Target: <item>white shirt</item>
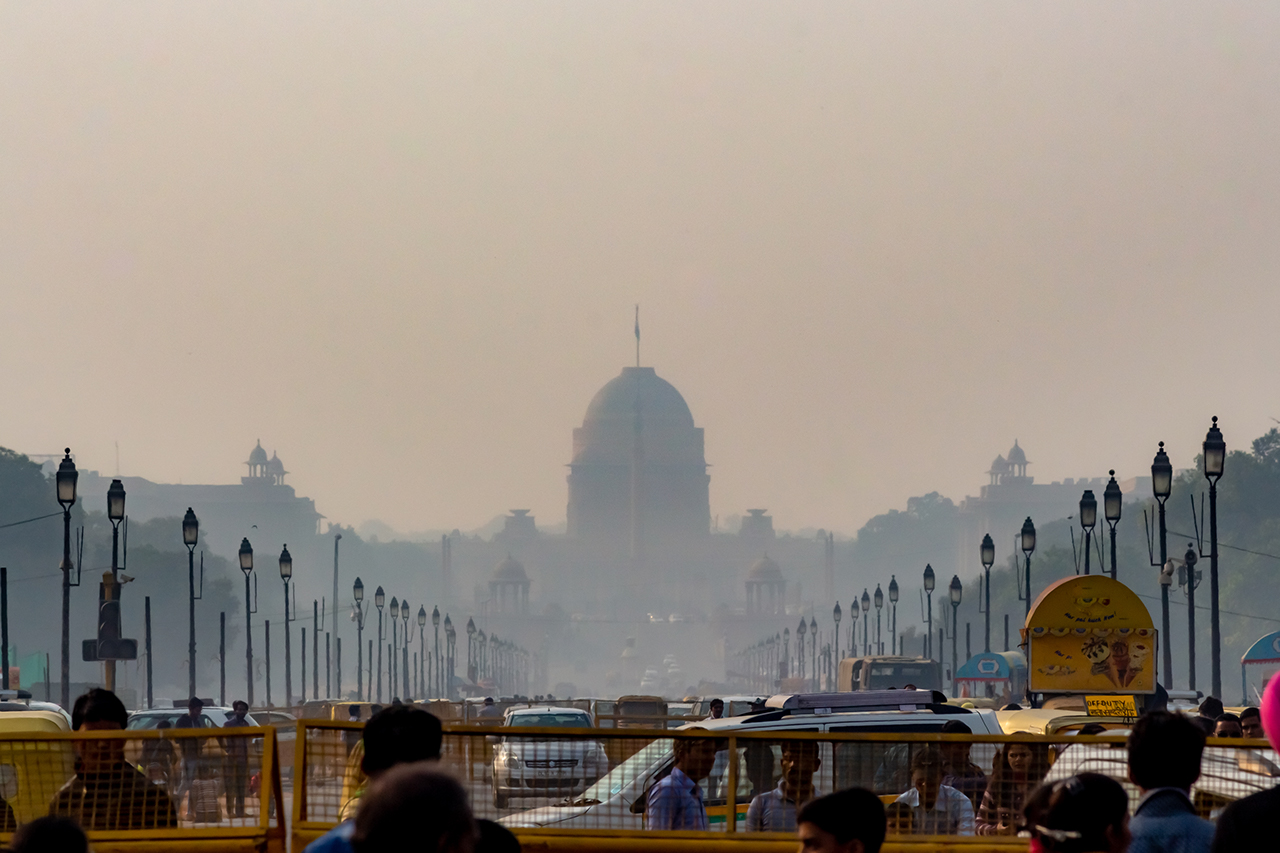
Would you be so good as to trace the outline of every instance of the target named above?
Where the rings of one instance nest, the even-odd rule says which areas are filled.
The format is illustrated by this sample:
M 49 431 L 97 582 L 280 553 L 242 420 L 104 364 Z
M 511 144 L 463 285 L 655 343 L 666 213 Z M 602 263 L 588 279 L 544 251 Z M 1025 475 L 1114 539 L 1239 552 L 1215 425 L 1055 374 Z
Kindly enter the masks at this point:
M 921 807 L 919 791 L 913 787 L 898 797 L 896 801 L 908 805 L 913 811 L 913 834 L 974 836 L 975 832 L 973 807 L 968 797 L 950 786 L 940 785 L 933 809 L 927 810 Z

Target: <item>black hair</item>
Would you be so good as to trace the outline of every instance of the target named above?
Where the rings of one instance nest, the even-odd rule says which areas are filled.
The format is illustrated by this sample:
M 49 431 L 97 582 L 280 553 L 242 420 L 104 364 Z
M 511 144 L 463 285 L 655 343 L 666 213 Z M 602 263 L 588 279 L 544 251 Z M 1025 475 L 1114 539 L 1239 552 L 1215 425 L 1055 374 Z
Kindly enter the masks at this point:
M 429 764 L 413 763 L 393 767 L 371 784 L 367 793 L 362 797 L 351 842 L 356 853 L 377 853 L 381 851 L 417 849 L 432 851 L 470 850 L 476 836 L 476 827 L 466 793 L 458 781 Z
M 959 720 L 948 720 L 942 725 L 941 732 L 945 734 L 972 734 L 972 729 L 966 724 Z
M 1225 712 L 1215 717 L 1215 723 L 1229 722 L 1239 723 L 1241 718 L 1233 713 Z
M 519 840 L 508 828 L 492 820 L 484 819 L 476 819 L 478 833 L 473 853 L 520 853 L 521 847 Z
M 1084 736 L 1105 734 L 1107 730 L 1105 726 L 1099 723 L 1089 723 L 1082 726 L 1077 730 L 1076 734 Z
M 246 712 L 250 709 L 248 703 L 244 700 L 234 700 L 232 704 L 232 708 L 233 710 L 239 706 L 244 705 Z
M 710 700 L 709 705 L 712 706 L 719 705 L 723 707 L 725 703 L 723 699 L 719 698 L 714 698 Z
M 1128 810 L 1128 796 L 1120 783 L 1105 775 L 1094 773 L 1083 773 L 1061 781 L 1042 785 L 1029 795 L 1023 810 L 1027 828 L 1047 853 L 1080 853 L 1109 849 L 1108 829 L 1118 833 L 1123 826 Z
M 379 711 L 365 724 L 362 737 L 364 748 L 362 768 L 367 775 L 387 770 L 395 765 L 439 758 L 443 735 L 440 720 L 433 714 L 412 706 L 398 705 Z
M 1222 701 L 1216 697 L 1210 696 L 1203 700 L 1199 707 L 1199 714 L 1204 717 L 1215 719 L 1223 713 L 1224 709 Z
M 1205 734 L 1201 728 L 1183 715 L 1164 711 L 1157 711 L 1141 716 L 1134 724 L 1127 743 L 1129 772 L 1132 781 L 1140 787 L 1149 790 L 1161 787 L 1172 787 L 1188 790 L 1200 775 L 1201 758 L 1205 745 Z
M 933 776 L 941 777 L 943 773 L 943 764 L 940 750 L 933 746 L 928 746 L 918 752 L 911 758 L 910 767 L 913 774 L 917 771 L 924 771 Z
M 74 819 L 63 816 L 43 816 L 18 826 L 7 849 L 14 853 L 87 853 L 89 849 L 88 841 L 85 833 Z
M 348 706 L 348 711 L 349 715 L 358 717 L 360 712 L 360 706 L 353 704 Z
M 865 853 L 878 853 L 884 841 L 886 830 L 885 809 L 878 796 L 868 790 L 854 787 L 817 798 L 805 804 L 800 810 L 796 819 L 797 823 L 811 823 L 819 829 L 834 836 L 838 843 L 845 844 L 855 839 L 861 842 Z
M 102 688 L 93 688 L 77 698 L 72 709 L 73 730 L 79 730 L 84 722 L 117 722 L 122 730 L 127 727 L 128 713 L 120 699 L 113 693 Z
M 186 707 L 189 708 L 193 705 L 199 705 L 202 709 L 204 706 L 203 700 L 198 697 L 190 697 L 186 704 Z
M 1260 710 L 1256 707 L 1250 706 L 1244 708 L 1239 715 L 1239 719 L 1243 721 L 1246 717 L 1261 717 Z

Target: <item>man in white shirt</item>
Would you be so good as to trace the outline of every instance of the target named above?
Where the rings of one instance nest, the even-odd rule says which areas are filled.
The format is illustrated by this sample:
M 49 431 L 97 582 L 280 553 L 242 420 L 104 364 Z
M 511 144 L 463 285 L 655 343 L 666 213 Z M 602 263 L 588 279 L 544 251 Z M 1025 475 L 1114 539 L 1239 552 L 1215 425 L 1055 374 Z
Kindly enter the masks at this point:
M 970 799 L 964 794 L 949 786 L 942 784 L 944 769 L 940 752 L 936 748 L 930 747 L 919 752 L 911 762 L 913 787 L 897 798 L 896 802 L 905 804 L 913 811 L 913 834 L 964 836 L 975 835 L 973 806 Z

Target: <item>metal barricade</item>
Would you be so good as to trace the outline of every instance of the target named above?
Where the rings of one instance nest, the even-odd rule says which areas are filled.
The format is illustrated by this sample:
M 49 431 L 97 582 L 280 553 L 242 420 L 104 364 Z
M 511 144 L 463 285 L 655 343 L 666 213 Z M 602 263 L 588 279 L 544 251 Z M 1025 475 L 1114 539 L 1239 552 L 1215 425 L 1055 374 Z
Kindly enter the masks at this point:
M 285 837 L 276 735 L 272 728 L 219 729 L 0 734 L 0 839 L 6 840 L 18 825 L 48 814 L 70 816 L 84 827 L 96 852 L 157 849 L 197 851 L 283 850 Z

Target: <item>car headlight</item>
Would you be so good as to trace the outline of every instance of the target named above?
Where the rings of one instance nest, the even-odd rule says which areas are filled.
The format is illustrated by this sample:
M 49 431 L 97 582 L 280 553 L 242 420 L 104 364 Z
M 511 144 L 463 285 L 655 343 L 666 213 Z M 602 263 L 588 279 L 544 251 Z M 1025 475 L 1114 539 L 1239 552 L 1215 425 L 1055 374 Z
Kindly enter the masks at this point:
M 501 757 L 500 762 L 503 767 L 510 769 L 515 769 L 521 767 L 521 762 L 518 756 L 511 752 L 507 752 Z

